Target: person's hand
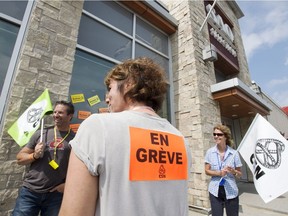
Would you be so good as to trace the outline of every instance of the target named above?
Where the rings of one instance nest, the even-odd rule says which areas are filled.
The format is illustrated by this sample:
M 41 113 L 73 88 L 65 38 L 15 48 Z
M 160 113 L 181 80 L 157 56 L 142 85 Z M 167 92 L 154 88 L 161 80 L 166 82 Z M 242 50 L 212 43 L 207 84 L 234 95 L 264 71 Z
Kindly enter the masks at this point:
M 64 191 L 65 183 L 61 183 L 63 184 L 58 185 L 49 191 L 52 192 L 57 191 L 61 193 L 65 192 Z
M 233 174 L 234 176 L 236 172 L 235 169 L 229 166 L 228 166 L 224 168 L 228 171 L 226 172 Z
M 222 176 L 222 177 L 227 175 L 227 171 L 226 168 L 222 169 L 220 172 L 220 176 Z
M 34 152 L 34 156 L 36 159 L 41 158 L 43 157 L 44 149 L 45 146 L 43 142 L 39 142 L 35 147 Z

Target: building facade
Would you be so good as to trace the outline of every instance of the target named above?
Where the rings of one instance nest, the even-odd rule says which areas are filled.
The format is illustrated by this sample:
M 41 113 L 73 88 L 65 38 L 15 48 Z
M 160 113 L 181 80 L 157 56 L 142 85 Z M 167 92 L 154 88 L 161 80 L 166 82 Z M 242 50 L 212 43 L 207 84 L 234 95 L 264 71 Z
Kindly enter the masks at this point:
M 207 188 L 208 180 L 204 170 L 204 157 L 207 149 L 213 145 L 212 132 L 214 124 L 223 123 L 230 127 L 237 147 L 257 112 L 269 118 L 272 110 L 278 114 L 278 110 L 253 90 L 238 21 L 244 15 L 235 1 L 181 1 L 92 1 L 42 0 L 24 1 L 0 1 L 0 47 L 0 82 L 0 125 L 1 129 L 0 140 L 0 215 L 9 215 L 14 206 L 26 167 L 16 165 L 16 156 L 20 148 L 7 133 L 8 129 L 45 89 L 49 89 L 51 101 L 62 100 L 70 100 L 74 103 L 76 110 L 71 126 L 76 131 L 83 120 L 92 113 L 97 113 L 104 109 L 106 88 L 103 82 L 106 72 L 116 64 L 126 59 L 147 56 L 155 60 L 166 70 L 170 88 L 162 108 L 159 114 L 170 121 L 186 136 L 192 150 L 193 164 L 189 181 L 189 206 L 208 212 L 210 208 Z M 280 130 L 288 122 L 286 118 L 272 123 Z M 251 181 L 251 175 L 244 166 L 242 181 Z M 52 119 L 48 117 L 45 124 L 52 124 Z

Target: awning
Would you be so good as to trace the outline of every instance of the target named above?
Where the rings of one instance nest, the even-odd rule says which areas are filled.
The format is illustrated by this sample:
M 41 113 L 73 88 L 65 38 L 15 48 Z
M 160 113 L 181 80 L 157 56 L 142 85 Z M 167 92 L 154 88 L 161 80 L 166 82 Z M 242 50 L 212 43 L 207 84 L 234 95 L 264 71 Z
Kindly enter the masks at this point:
M 219 101 L 221 115 L 225 117 L 234 119 L 238 118 L 255 116 L 257 112 L 263 116 L 268 115 L 271 109 L 271 106 L 238 78 L 235 78 L 218 83 L 211 85 L 211 92 L 214 100 Z

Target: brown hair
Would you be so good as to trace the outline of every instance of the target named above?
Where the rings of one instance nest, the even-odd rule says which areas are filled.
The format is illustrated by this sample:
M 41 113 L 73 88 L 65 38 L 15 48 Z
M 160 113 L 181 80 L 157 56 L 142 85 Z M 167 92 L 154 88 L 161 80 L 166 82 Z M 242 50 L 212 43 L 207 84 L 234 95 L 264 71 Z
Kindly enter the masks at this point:
M 219 124 L 217 125 L 213 128 L 213 132 L 216 128 L 217 129 L 223 132 L 225 137 L 226 137 L 226 145 L 231 146 L 229 147 L 234 147 L 234 143 L 232 137 L 230 129 L 225 125 Z
M 54 108 L 58 105 L 63 105 L 67 107 L 67 112 L 68 116 L 70 114 L 74 114 L 74 105 L 69 101 L 59 100 L 61 101 L 56 101 L 55 106 L 54 104 Z
M 142 102 L 146 105 L 152 107 L 156 112 L 161 108 L 166 92 L 167 94 L 168 83 L 165 77 L 165 72 L 160 66 L 150 59 L 146 57 L 140 57 L 133 60 L 131 59 L 127 60 L 120 64 L 114 67 L 107 75 L 105 79 L 105 83 L 108 89 L 112 78 L 112 80 L 118 81 L 118 87 L 119 91 L 123 94 L 124 90 L 124 84 L 129 84 L 132 86 L 124 95 L 125 102 L 128 98 L 133 101 Z

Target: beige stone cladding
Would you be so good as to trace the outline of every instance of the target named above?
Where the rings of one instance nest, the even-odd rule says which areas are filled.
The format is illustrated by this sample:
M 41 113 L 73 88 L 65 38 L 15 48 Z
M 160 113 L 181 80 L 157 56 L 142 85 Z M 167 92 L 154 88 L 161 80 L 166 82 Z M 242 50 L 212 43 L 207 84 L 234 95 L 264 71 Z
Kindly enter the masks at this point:
M 217 102 L 213 100 L 210 90 L 210 86 L 216 82 L 213 62 L 203 61 L 202 56 L 202 50 L 210 43 L 209 38 L 209 32 L 206 23 L 201 32 L 199 30 L 206 16 L 204 1 L 168 1 L 163 1 L 167 6 L 171 14 L 178 20 L 178 30 L 171 38 L 173 73 L 174 98 L 176 122 L 177 126 L 189 141 L 192 152 L 193 163 L 189 185 L 189 204 L 191 207 L 205 211 L 209 211 L 210 208 L 209 195 L 207 190 L 209 179 L 205 174 L 204 167 L 204 157 L 207 149 L 214 145 L 211 134 L 213 127 L 216 123 L 221 123 L 221 116 L 219 106 Z M 217 6 L 221 8 L 233 24 L 233 31 L 235 38 L 235 44 L 237 51 L 240 71 L 237 77 L 249 86 L 251 82 L 249 72 L 241 35 L 238 19 L 235 14 L 235 9 L 225 1 L 218 1 Z M 243 124 L 250 125 L 245 120 Z

